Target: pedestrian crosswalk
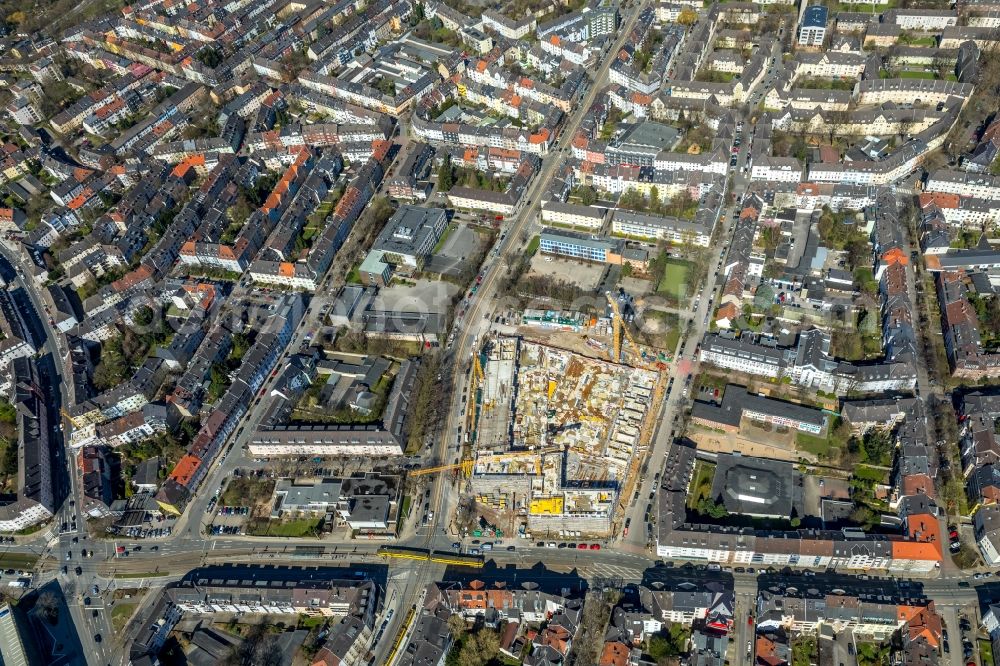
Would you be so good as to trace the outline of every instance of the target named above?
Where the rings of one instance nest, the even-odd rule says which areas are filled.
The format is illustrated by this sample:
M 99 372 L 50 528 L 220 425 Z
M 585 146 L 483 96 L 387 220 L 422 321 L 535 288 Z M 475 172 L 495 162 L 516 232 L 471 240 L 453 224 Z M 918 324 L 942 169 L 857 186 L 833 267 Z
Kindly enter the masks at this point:
M 605 563 L 596 563 L 581 567 L 580 570 L 587 578 L 597 578 L 620 579 L 625 583 L 634 582 L 640 582 L 643 578 L 643 569 L 618 565 L 614 565 Z

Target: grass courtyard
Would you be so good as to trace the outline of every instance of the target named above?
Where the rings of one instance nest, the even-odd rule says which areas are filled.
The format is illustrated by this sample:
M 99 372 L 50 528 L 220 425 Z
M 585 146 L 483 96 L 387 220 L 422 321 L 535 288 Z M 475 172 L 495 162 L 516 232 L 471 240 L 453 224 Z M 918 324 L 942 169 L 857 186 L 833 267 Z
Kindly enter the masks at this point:
M 831 436 L 829 426 L 826 435 L 822 436 L 813 435 L 809 433 L 801 432 L 796 432 L 795 439 L 797 448 L 801 451 L 809 453 L 822 460 L 829 460 L 837 458 L 838 446 Z
M 667 258 L 663 277 L 657 287 L 657 293 L 674 299 L 678 302 L 681 302 L 688 297 L 688 279 L 692 268 L 691 263 L 680 259 Z
M 688 508 L 694 509 L 702 499 L 709 499 L 711 495 L 712 486 L 716 470 L 716 465 L 712 463 L 697 459 L 688 494 Z

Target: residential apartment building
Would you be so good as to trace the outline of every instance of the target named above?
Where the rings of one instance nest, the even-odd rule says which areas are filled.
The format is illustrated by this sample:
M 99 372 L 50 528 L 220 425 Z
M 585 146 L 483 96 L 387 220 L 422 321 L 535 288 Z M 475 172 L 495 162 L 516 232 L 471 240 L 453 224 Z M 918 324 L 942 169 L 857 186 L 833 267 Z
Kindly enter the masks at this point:
M 810 46 L 817 47 L 822 46 L 825 39 L 826 31 L 826 27 L 828 20 L 828 8 L 822 5 L 812 5 L 803 10 L 799 26 L 797 43 L 801 46 Z
M 558 225 L 590 229 L 596 231 L 603 227 L 608 209 L 594 206 L 584 206 L 575 204 L 563 203 L 559 201 L 546 201 L 541 208 L 541 218 L 543 222 Z
M 666 241 L 678 245 L 690 245 L 708 247 L 711 240 L 712 228 L 706 228 L 698 223 L 674 217 L 666 217 L 637 213 L 621 209 L 614 209 L 611 221 L 611 233 L 615 235 L 645 239 Z

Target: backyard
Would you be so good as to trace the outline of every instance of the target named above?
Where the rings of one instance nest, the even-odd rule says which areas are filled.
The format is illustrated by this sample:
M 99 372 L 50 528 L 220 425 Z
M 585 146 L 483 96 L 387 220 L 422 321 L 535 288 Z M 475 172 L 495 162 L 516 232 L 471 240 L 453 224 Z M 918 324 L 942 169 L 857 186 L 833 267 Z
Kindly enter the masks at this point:
M 836 90 L 853 90 L 855 81 L 845 78 L 826 78 L 814 77 L 801 80 L 797 84 L 799 87 L 813 89 Z
M 717 465 L 701 460 L 696 461 L 696 462 L 691 484 L 688 495 L 688 500 L 687 504 L 688 508 L 694 510 L 702 500 L 710 499 L 711 491 Z
M 818 663 L 818 646 L 815 636 L 799 634 L 793 637 L 791 651 L 792 653 L 791 666 L 809 666 Z

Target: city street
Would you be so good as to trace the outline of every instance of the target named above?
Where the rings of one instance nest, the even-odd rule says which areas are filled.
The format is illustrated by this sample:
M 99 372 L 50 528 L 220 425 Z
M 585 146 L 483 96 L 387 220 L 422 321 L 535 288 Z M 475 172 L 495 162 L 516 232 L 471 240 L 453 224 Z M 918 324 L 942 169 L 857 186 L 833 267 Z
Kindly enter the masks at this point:
M 836 596 L 879 603 L 879 628 L 898 621 L 893 605 L 932 599 L 948 631 L 941 666 L 978 666 L 974 645 L 983 606 L 1000 601 L 1000 578 L 987 568 L 961 570 L 925 526 L 956 524 L 937 504 L 954 490 L 951 467 L 979 484 L 993 473 L 895 436 L 901 403 L 843 406 L 840 400 L 911 391 L 912 375 L 889 352 L 895 347 L 915 369 L 920 399 L 953 399 L 925 363 L 939 350 L 917 335 L 906 304 L 918 304 L 917 254 L 972 248 L 971 238 L 911 239 L 892 256 L 878 215 L 919 190 L 912 177 L 976 88 L 958 70 L 968 53 L 942 44 L 948 33 L 918 36 L 956 61 L 897 79 L 855 33 L 844 38 L 833 59 L 819 53 L 833 38 L 824 6 L 803 42 L 793 13 L 738 3 L 695 10 L 643 3 L 467 18 L 454 5 L 183 7 L 183 26 L 154 4 L 127 8 L 56 37 L 21 32 L 8 16 L 9 88 L 2 271 L 30 330 L 16 354 L 33 355 L 46 405 L 37 390 L 13 392 L 52 432 L 20 429 L 19 478 L 6 474 L 21 501 L 29 468 L 45 510 L 25 501 L 3 553 L 38 556 L 29 585 L 24 571 L 6 571 L 17 594 L 60 589 L 80 644 L 66 649 L 94 666 L 125 666 L 138 628 L 156 634 L 154 608 L 163 588 L 198 572 L 227 580 L 229 572 L 267 569 L 288 590 L 297 571 L 375 582 L 373 640 L 358 628 L 373 617 L 321 629 L 335 603 L 327 598 L 294 608 L 327 617 L 310 626 L 317 645 L 350 636 L 351 659 L 396 666 L 433 582 L 581 595 L 633 585 L 689 595 L 662 615 L 734 592 L 727 654 L 731 666 L 754 666 L 757 599 L 809 597 L 781 620 L 809 614 Z M 604 294 L 635 290 L 635 310 L 611 321 L 642 328 L 657 309 L 674 348 L 644 355 L 662 384 L 630 368 L 492 356 L 487 373 L 473 359 L 488 336 L 548 325 L 553 346 L 608 349 Z M 728 281 L 726 299 L 739 338 L 718 344 L 716 365 L 762 378 L 730 391 L 717 410 L 701 404 L 697 423 L 722 435 L 704 439 L 691 495 L 660 494 L 669 448 L 685 434 L 699 355 Z M 302 317 L 285 349 L 250 334 L 256 324 L 293 321 L 273 300 L 302 295 Z M 949 190 L 927 202 L 939 210 L 940 233 L 988 218 Z M 165 322 L 194 324 L 147 337 L 136 323 L 140 298 L 156 298 Z M 745 200 L 764 200 L 756 238 L 730 250 Z M 111 462 L 94 472 L 68 445 L 77 424 Z M 964 329 L 997 303 L 958 293 Z M 686 517 L 658 554 L 658 506 Z M 416 334 L 391 320 L 427 304 L 427 328 Z M 840 339 L 879 320 L 867 333 L 873 349 L 845 353 Z M 820 570 L 819 561 L 928 573 L 882 576 L 870 569 Z M 123 509 L 109 500 L 156 491 L 158 505 Z M 766 421 L 773 438 L 736 444 L 750 422 Z M 795 279 L 814 302 L 760 286 Z M 67 339 L 93 353 L 74 378 Z M 964 173 L 942 179 L 945 189 L 987 188 Z M 919 164 L 905 179 L 885 165 L 901 153 Z M 93 322 L 56 306 L 62 285 Z M 440 374 L 415 374 L 406 358 L 439 361 Z M 785 437 L 780 466 L 758 452 Z M 518 641 L 545 633 L 521 614 Z M 277 484 L 229 486 L 230 479 L 250 474 Z M 853 632 L 827 652 L 855 656 Z M 571 205 L 541 200 L 565 182 Z M 316 348 L 339 325 L 338 351 Z M 843 603 L 826 624 L 855 621 Z M 825 312 L 857 313 L 854 330 Z M 283 632 L 293 609 L 260 594 L 282 614 Z M 869 116 L 893 130 L 867 137 Z M 394 208 L 401 201 L 464 210 Z M 60 137 L 44 139 L 32 126 L 47 123 Z M 264 608 L 228 608 L 246 630 L 244 615 Z M 589 628 L 560 643 L 594 641 Z M 542 249 L 522 275 L 528 245 Z M 57 105 L 44 86 L 69 89 Z M 265 537 L 240 533 L 316 534 L 315 537 Z M 375 472 L 395 479 L 358 479 L 352 473 Z M 535 539 L 518 538 L 522 520 Z

